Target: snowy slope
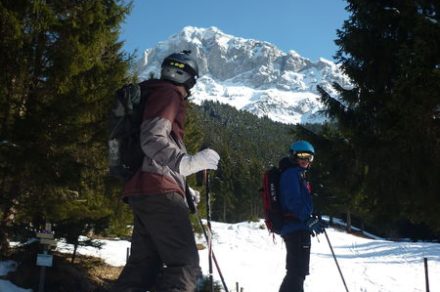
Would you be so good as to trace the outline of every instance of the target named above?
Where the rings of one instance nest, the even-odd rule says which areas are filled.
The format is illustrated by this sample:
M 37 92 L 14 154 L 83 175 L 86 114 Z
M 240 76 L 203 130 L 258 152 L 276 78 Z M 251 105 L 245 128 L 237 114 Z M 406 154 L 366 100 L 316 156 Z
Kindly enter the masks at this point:
M 323 107 L 319 100 L 316 86 L 320 85 L 330 93 L 335 94 L 331 86 L 334 81 L 346 87 L 350 86 L 348 79 L 337 65 L 330 61 L 321 58 L 315 62 L 301 56 L 294 51 L 284 52 L 268 42 L 250 39 L 246 39 L 226 34 L 215 27 L 205 28 L 198 28 L 188 26 L 178 33 L 159 43 L 155 47 L 145 50 L 143 58 L 139 61 L 138 68 L 140 79 L 148 79 L 152 74 L 159 77 L 161 61 L 171 53 L 185 49 L 190 49 L 199 64 L 200 78 L 193 92 L 192 100 L 198 104 L 205 100 L 216 100 L 250 112 L 260 116 L 267 116 L 274 120 L 286 123 L 322 122 L 325 118 L 319 112 Z
M 354 236 L 329 228 L 327 231 L 347 284 L 349 291 L 372 292 L 421 292 L 425 290 L 423 257 L 428 258 L 431 291 L 440 291 L 440 244 L 436 243 L 410 242 L 394 242 L 378 239 L 367 239 Z M 275 244 L 262 222 L 230 224 L 212 222 L 212 228 L 214 233 L 213 242 L 213 249 L 229 289 L 234 292 L 236 281 L 247 292 L 277 292 L 284 275 L 285 257 L 285 248 L 281 238 L 276 237 Z M 305 281 L 306 292 L 332 292 L 345 291 L 325 236 L 321 235 L 312 239 L 311 274 Z M 102 250 L 81 247 L 78 253 L 103 257 L 108 264 L 119 266 L 125 263 L 126 250 L 130 245 L 129 241 L 106 240 Z M 208 264 L 207 249 L 200 251 L 201 264 L 204 274 L 208 274 Z M 68 245 L 60 243 L 58 247 L 60 251 L 71 251 L 72 247 Z M 213 273 L 216 280 L 220 280 L 216 271 Z M 203 237 L 199 237 L 198 242 L 204 242 Z

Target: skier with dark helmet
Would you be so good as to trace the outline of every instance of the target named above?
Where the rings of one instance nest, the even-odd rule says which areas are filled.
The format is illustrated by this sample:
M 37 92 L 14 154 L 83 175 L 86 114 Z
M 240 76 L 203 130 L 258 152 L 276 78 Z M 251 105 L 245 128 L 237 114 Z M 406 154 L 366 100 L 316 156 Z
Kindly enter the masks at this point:
M 289 155 L 280 161 L 279 166 L 282 171 L 280 179 L 280 202 L 284 213 L 289 215 L 290 219 L 286 220 L 282 228 L 281 235 L 285 243 L 287 252 L 286 259 L 286 274 L 279 290 L 281 292 L 303 292 L 305 276 L 309 274 L 310 249 L 311 243 L 311 235 L 317 234 L 324 231 L 324 227 L 323 223 L 312 215 L 313 211 L 313 206 L 310 185 L 306 178 L 307 170 L 311 167 L 315 154 L 315 149 L 308 141 L 300 140 L 295 142 L 290 146 Z
M 152 79 L 140 83 L 142 94 L 147 94 L 140 132 L 140 141 L 144 156 L 142 166 L 123 187 L 123 200 L 129 204 L 133 212 L 134 222 L 131 244 L 131 253 L 126 264 L 114 286 L 112 291 L 124 292 L 147 291 L 153 289 L 158 292 L 194 291 L 197 279 L 201 276 L 199 257 L 191 224 L 189 218 L 189 212 L 186 200 L 186 177 L 203 169 L 216 169 L 220 157 L 213 149 L 205 149 L 193 155 L 188 154 L 183 142 L 186 102 L 192 88 L 196 83 L 198 75 L 198 66 L 188 51 L 170 54 L 162 62 L 160 80 Z

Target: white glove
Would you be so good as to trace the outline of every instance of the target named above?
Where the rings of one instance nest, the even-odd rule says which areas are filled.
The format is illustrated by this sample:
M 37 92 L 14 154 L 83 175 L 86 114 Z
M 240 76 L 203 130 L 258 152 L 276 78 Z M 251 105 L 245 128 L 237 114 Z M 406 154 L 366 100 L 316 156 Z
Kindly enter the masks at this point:
M 189 191 L 191 195 L 191 197 L 194 203 L 194 205 L 197 209 L 197 206 L 200 202 L 200 192 L 191 188 L 192 187 L 189 187 Z
M 205 169 L 209 169 L 216 170 L 218 162 L 220 158 L 216 151 L 208 148 L 203 150 L 199 152 L 194 155 L 184 155 L 180 162 L 179 169 L 180 175 L 187 176 Z

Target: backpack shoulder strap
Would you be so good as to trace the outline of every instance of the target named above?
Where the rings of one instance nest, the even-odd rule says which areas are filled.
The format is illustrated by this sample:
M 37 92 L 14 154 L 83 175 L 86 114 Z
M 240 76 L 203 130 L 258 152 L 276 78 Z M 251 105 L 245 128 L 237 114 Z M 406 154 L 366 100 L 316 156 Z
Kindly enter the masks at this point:
M 135 83 L 128 83 L 130 84 L 126 84 L 121 88 L 117 90 L 117 97 L 119 102 L 123 107 L 126 115 L 130 114 L 133 109 L 133 103 L 136 103 L 136 98 L 140 98 L 141 96 L 141 89 L 139 85 Z
M 146 80 L 139 83 L 138 83 L 140 90 L 140 96 L 139 109 L 141 109 L 139 113 L 140 117 L 139 117 L 141 122 L 143 119 L 144 112 L 145 110 L 146 102 L 150 93 L 151 93 L 151 89 L 149 85 L 148 87 L 148 80 Z
M 289 168 L 291 168 L 296 166 L 298 165 L 294 162 L 288 157 L 284 157 L 279 161 L 279 165 L 278 167 L 280 170 L 280 172 L 283 172 Z

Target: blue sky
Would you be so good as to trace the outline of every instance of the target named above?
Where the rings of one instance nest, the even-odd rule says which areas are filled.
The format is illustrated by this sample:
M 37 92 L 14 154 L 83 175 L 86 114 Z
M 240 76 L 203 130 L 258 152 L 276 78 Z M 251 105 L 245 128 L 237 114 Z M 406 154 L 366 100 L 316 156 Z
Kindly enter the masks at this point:
M 146 49 L 153 47 L 160 41 L 165 40 L 170 36 L 179 32 L 186 26 L 205 27 L 216 26 L 225 33 L 240 37 L 270 42 L 283 51 L 294 50 L 304 57 L 316 61 L 320 56 L 332 61 L 338 47 L 333 43 L 336 38 L 336 29 L 341 28 L 344 20 L 348 19 L 348 14 L 345 10 L 346 2 L 341 0 L 225 0 L 134 0 L 133 10 L 122 26 L 120 39 L 125 41 L 124 51 L 131 52 L 137 49 L 138 55 Z

